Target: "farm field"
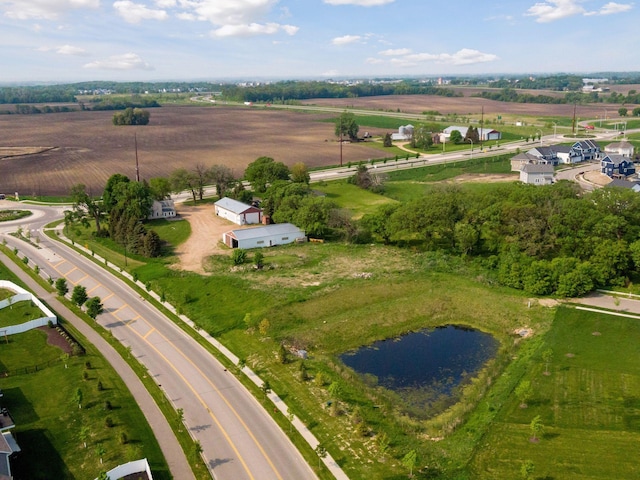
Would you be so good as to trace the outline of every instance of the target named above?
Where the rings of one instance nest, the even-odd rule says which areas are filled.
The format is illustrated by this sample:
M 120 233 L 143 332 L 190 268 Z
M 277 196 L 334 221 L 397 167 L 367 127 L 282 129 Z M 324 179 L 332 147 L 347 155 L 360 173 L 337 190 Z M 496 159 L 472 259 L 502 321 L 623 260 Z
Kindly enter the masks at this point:
M 3 133 L 0 147 L 22 147 L 46 150 L 35 154 L 0 158 L 0 192 L 12 193 L 16 191 L 24 195 L 67 195 L 72 185 L 83 182 L 93 194 L 99 194 L 110 176 L 118 172 L 135 178 L 135 133 L 137 140 L 141 177 L 146 179 L 159 176 L 167 176 L 174 170 L 181 167 L 192 169 L 199 163 L 206 165 L 223 164 L 231 168 L 236 176 L 241 176 L 248 164 L 261 156 L 269 156 L 290 166 L 301 161 L 311 167 L 326 166 L 339 163 L 339 149 L 334 132 L 334 123 L 320 121 L 336 114 L 314 114 L 257 108 L 235 107 L 168 106 L 151 110 L 151 120 L 149 126 L 129 127 L 111 125 L 113 112 L 79 112 L 33 115 L 0 115 L 0 129 Z M 343 149 L 344 162 L 381 157 L 384 153 L 363 144 L 354 145 L 344 144 Z
M 426 95 L 407 95 L 330 99 L 310 99 L 304 104 L 348 108 L 356 108 L 386 111 L 390 110 L 414 114 L 420 114 L 426 111 L 437 111 L 442 114 L 473 115 L 479 116 L 483 107 L 486 118 L 498 115 L 516 115 L 530 117 L 562 116 L 572 118 L 574 105 L 570 104 L 543 104 L 502 102 L 469 96 L 472 92 L 478 94 L 479 90 L 465 91 L 465 97 L 450 97 Z M 578 105 L 576 109 L 576 115 L 580 118 L 595 118 L 602 115 L 606 107 L 611 115 L 618 110 L 619 104 L 604 104 Z M 546 94 L 547 92 L 537 90 L 537 94 Z

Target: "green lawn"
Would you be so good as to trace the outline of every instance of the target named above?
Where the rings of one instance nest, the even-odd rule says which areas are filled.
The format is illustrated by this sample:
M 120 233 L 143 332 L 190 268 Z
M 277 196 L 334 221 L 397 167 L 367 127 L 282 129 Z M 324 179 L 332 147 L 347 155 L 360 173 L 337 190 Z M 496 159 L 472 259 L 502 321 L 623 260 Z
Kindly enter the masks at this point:
M 523 461 L 530 459 L 536 466 L 536 478 L 589 479 L 638 478 L 640 471 L 637 461 L 637 447 L 640 437 L 640 368 L 638 362 L 640 327 L 638 320 L 584 312 L 568 308 L 559 308 L 552 328 L 546 336 L 544 349 L 549 348 L 554 352 L 549 376 L 544 375 L 545 367 L 539 355 L 531 364 L 526 376 L 533 384 L 534 394 L 526 409 L 520 408 L 515 397 L 505 404 L 495 424 L 482 442 L 472 462 L 474 479 L 515 478 Z M 538 443 L 530 442 L 530 421 L 535 415 L 540 415 L 546 428 L 546 433 Z
M 355 218 L 359 218 L 366 214 L 375 212 L 380 205 L 395 201 L 391 199 L 371 192 L 350 184 L 345 180 L 340 180 L 326 183 L 313 185 L 314 190 L 317 190 L 323 193 L 330 199 L 336 202 L 340 207 L 353 212 Z
M 18 325 L 45 316 L 41 310 L 37 307 L 32 305 L 30 301 L 20 301 L 22 302 L 17 302 L 3 309 L 0 309 L 0 327 Z

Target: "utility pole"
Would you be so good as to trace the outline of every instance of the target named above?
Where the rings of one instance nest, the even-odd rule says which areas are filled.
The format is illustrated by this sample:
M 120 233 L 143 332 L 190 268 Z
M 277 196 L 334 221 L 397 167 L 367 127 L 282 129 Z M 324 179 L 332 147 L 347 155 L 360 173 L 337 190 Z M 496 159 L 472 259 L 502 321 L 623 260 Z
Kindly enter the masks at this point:
M 136 182 L 140 182 L 139 167 L 138 158 L 137 137 L 137 132 L 134 133 L 135 152 L 135 156 L 136 164 L 135 168 L 136 178 Z M 126 253 L 125 255 L 125 260 L 126 258 Z

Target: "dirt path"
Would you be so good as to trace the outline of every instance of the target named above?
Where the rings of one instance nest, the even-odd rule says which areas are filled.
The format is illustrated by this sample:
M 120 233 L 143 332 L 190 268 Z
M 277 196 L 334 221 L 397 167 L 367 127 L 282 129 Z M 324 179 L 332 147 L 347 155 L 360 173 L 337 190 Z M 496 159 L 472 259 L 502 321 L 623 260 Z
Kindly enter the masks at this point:
M 191 234 L 187 241 L 178 246 L 175 251 L 178 261 L 173 267 L 201 274 L 207 274 L 204 267 L 204 262 L 209 256 L 217 254 L 230 254 L 230 250 L 222 243 L 222 236 L 226 231 L 252 227 L 257 225 L 239 226 L 215 215 L 214 206 L 211 204 L 195 206 L 188 206 L 179 203 L 176 208 L 178 214 L 190 223 L 191 229 Z
M 230 222 L 215 216 L 213 205 L 188 206 L 180 204 L 176 208 L 179 215 L 191 224 L 191 234 L 187 241 L 176 247 L 176 254 L 179 262 L 173 266 L 180 269 L 191 271 L 201 274 L 205 273 L 203 261 L 209 256 L 227 251 L 221 242 L 223 233 L 238 227 Z

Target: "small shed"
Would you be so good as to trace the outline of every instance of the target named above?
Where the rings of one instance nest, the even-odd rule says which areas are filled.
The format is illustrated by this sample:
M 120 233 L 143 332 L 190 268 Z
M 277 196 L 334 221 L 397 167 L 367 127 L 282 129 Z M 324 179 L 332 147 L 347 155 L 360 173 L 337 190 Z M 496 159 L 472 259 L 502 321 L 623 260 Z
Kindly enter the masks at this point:
M 262 219 L 262 211 L 260 208 L 246 204 L 231 198 L 225 197 L 215 202 L 214 206 L 216 215 L 226 219 L 238 225 L 255 224 L 261 223 Z
M 259 227 L 233 230 L 223 234 L 223 241 L 229 248 L 241 248 L 246 249 L 267 247 L 292 243 L 298 241 L 306 241 L 306 237 L 305 232 L 289 222 L 283 224 L 275 224 Z

